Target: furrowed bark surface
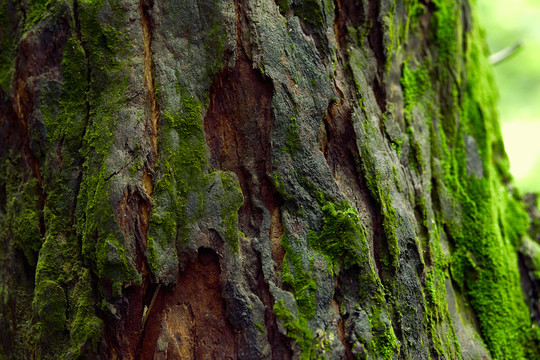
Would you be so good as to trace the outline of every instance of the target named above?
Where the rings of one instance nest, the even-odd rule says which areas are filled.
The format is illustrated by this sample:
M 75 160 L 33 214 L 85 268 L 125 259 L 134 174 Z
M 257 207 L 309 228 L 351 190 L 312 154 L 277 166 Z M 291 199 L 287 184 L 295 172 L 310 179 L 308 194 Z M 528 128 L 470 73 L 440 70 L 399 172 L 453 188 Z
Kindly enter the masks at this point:
M 26 1 L 0 0 L 0 358 L 203 359 L 533 359 L 540 356 L 539 311 L 540 277 L 540 220 L 536 195 L 521 196 L 513 189 L 496 114 L 496 98 L 483 37 L 470 2 L 465 0 L 216 0 L 118 0 Z

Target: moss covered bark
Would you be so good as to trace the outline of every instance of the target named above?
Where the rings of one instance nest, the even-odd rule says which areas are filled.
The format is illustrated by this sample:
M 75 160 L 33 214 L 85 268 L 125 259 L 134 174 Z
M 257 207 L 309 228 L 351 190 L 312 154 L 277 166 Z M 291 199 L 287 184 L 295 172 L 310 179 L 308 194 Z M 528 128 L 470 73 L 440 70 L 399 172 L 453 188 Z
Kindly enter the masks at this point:
M 527 207 L 513 187 L 496 114 L 497 98 L 487 59 L 488 51 L 470 1 L 284 1 L 127 1 L 122 0 L 4 1 L 0 4 L 0 327 L 0 358 L 160 358 L 207 357 L 305 359 L 532 359 L 539 356 L 538 311 L 538 209 L 530 201 Z M 198 310 L 203 296 L 209 304 L 206 315 Z

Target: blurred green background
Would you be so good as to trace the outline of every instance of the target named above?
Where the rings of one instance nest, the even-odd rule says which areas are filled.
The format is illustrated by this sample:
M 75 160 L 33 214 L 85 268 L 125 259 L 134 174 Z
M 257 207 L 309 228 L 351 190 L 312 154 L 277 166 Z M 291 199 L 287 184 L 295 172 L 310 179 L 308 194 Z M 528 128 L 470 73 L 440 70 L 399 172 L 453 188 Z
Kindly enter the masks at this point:
M 516 185 L 523 193 L 532 191 L 540 192 L 540 0 L 477 0 L 478 14 L 486 33 L 490 53 L 494 53 L 519 41 L 523 42 L 521 48 L 509 58 L 504 61 L 494 65 L 494 74 L 500 96 L 499 104 L 501 127 L 507 153 L 510 159 L 511 169 Z

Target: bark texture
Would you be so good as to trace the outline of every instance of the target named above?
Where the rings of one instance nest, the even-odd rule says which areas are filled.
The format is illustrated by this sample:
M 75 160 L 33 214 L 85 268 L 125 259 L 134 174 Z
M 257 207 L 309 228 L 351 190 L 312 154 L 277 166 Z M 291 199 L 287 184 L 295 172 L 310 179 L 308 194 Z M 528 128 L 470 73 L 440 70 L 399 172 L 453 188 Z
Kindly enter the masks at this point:
M 513 188 L 495 111 L 496 99 L 482 34 L 468 0 L 69 0 L 0 0 L 0 358 L 203 359 L 530 359 L 539 358 L 540 217 L 534 195 L 523 202 Z

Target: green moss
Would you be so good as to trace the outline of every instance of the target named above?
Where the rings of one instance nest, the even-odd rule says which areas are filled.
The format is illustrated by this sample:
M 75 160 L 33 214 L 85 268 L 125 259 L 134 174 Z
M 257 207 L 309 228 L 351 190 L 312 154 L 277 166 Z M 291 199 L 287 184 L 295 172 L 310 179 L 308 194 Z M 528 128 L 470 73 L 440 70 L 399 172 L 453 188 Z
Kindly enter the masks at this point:
M 91 283 L 90 270 L 83 269 L 70 297 L 70 303 L 75 304 L 70 310 L 73 320 L 70 327 L 70 337 L 71 347 L 68 353 L 68 358 L 77 358 L 86 357 L 90 354 L 98 352 L 98 346 L 100 338 L 104 330 L 104 325 L 102 320 L 95 315 L 95 308 L 96 306 Z
M 42 340 L 46 340 L 53 339 L 64 331 L 66 327 L 66 317 L 67 301 L 64 289 L 55 282 L 50 280 L 46 280 L 37 284 L 35 300 L 33 304 L 38 321 L 35 325 L 43 335 L 47 334 L 47 337 L 43 337 Z
M 290 119 L 288 130 L 287 128 L 285 147 L 284 145 L 283 151 L 288 153 L 292 155 L 301 148 L 299 135 L 297 118 L 293 116 Z
M 398 191 L 402 191 L 401 184 L 398 177 L 397 170 L 396 166 L 394 165 L 393 164 L 392 171 L 393 169 L 393 173 L 394 183 L 395 185 L 398 190 Z
M 7 222 L 12 233 L 14 246 L 22 251 L 29 264 L 35 268 L 37 261 L 37 253 L 41 247 L 42 237 L 39 224 L 41 213 L 39 210 L 38 183 L 37 179 L 33 178 L 22 184 L 18 192 L 14 194 L 8 193 L 12 197 L 7 201 L 6 208 Z
M 386 44 L 386 50 L 387 54 L 385 68 L 388 75 L 390 68 L 392 59 L 395 58 L 391 55 L 398 52 L 407 47 L 408 43 L 409 34 L 418 32 L 422 22 L 421 23 L 420 17 L 425 14 L 427 10 L 426 5 L 417 0 L 405 0 L 403 4 L 407 12 L 405 22 L 399 21 L 401 17 L 399 13 L 395 12 L 400 8 L 396 6 L 397 2 L 392 2 L 390 9 L 386 16 L 383 18 L 386 25 L 388 26 L 385 32 L 388 36 L 389 40 Z
M 281 174 L 277 172 L 275 172 L 271 174 L 271 179 L 272 183 L 282 198 L 286 203 L 289 203 L 295 200 L 295 197 L 291 194 L 288 191 Z
M 129 169 L 129 173 L 131 177 L 135 177 L 137 175 L 138 171 L 142 169 L 143 163 L 142 165 L 142 161 L 138 161 L 131 164 L 128 169 Z
M 316 27 L 322 27 L 324 24 L 323 12 L 323 8 L 320 0 L 303 0 L 300 2 L 294 2 L 293 9 L 295 13 L 299 18 Z
M 388 327 L 385 332 L 375 337 L 372 343 L 373 352 L 378 355 L 383 359 L 387 359 L 390 360 L 394 358 L 394 354 L 399 353 L 400 346 L 394 333 L 392 327 Z
M 96 353 L 98 343 L 103 333 L 103 322 L 95 315 L 95 295 L 89 270 L 83 266 L 77 237 L 73 233 L 69 234 L 62 232 L 56 233 L 48 231 L 47 237 L 40 252 L 39 260 L 36 270 L 36 287 L 34 295 L 34 311 L 37 316 L 33 319 L 31 336 L 39 358 L 49 359 L 58 358 L 59 354 L 71 358 L 79 358 L 84 355 L 89 356 Z M 39 316 L 41 310 L 54 314 L 55 322 L 52 329 L 47 324 L 52 320 Z M 54 217 L 48 209 L 47 218 Z M 51 291 L 55 292 L 51 299 Z
M 215 19 L 208 34 L 208 41 L 205 42 L 205 48 L 208 55 L 212 62 L 207 65 L 207 70 L 209 78 L 211 79 L 213 75 L 219 73 L 225 66 L 224 62 L 225 56 L 224 50 L 225 48 L 224 44 L 227 37 L 227 33 L 225 32 L 221 21 Z
M 528 357 L 539 349 L 539 336 L 531 327 L 528 309 L 524 301 L 520 285 L 516 248 L 520 244 L 522 235 L 526 232 L 528 221 L 520 201 L 504 184 L 503 180 L 508 178 L 507 171 L 498 159 L 505 157 L 500 147 L 501 137 L 495 110 L 496 97 L 481 33 L 475 23 L 466 35 L 465 76 L 456 79 L 448 74 L 441 77 L 441 83 L 452 96 L 441 110 L 454 114 L 459 113 L 459 127 L 457 120 L 445 121 L 441 135 L 441 148 L 433 152 L 441 155 L 444 172 L 444 188 L 455 203 L 459 205 L 462 213 L 461 218 L 444 218 L 444 225 L 447 229 L 453 251 L 450 266 L 453 281 L 467 296 L 477 316 L 482 335 L 493 358 L 519 359 Z M 442 54 L 448 57 L 459 57 L 452 54 L 459 49 L 456 45 L 456 11 L 453 3 L 437 1 L 436 23 L 437 27 L 435 34 Z M 467 174 L 467 155 L 464 140 L 468 136 L 474 136 L 484 167 L 484 177 L 478 178 Z
M 394 150 L 395 150 L 398 157 L 400 157 L 401 153 L 401 151 L 402 141 L 397 139 L 392 141 L 391 145 Z
M 421 217 L 422 225 L 427 229 L 429 229 L 428 218 L 428 211 L 426 202 L 426 198 L 424 194 L 419 195 L 421 196 L 415 197 L 416 204 L 415 204 L 421 215 Z
M 400 345 L 395 335 L 390 321 L 387 317 L 385 294 L 382 284 L 374 269 L 367 242 L 365 230 L 361 224 L 357 210 L 349 203 L 345 201 L 336 204 L 334 199 L 317 188 L 305 178 L 301 177 L 300 182 L 305 189 L 312 193 L 322 212 L 322 229 L 317 233 L 311 231 L 307 241 L 313 248 L 324 256 L 329 266 L 331 276 L 337 276 L 340 269 L 345 269 L 347 274 L 356 274 L 360 285 L 358 295 L 363 308 L 368 312 L 372 332 L 374 336 L 373 342 L 369 344 L 364 343 L 369 353 L 379 358 L 392 359 L 400 350 Z M 296 276 L 289 275 L 290 271 L 284 262 L 283 269 L 284 283 L 295 281 Z M 309 288 L 308 282 L 303 282 L 304 287 L 293 288 L 296 300 L 299 289 Z M 299 312 L 298 319 L 302 320 L 303 310 L 299 305 Z M 301 257 L 296 261 L 301 264 Z M 288 248 L 284 245 L 288 255 Z M 353 267 L 357 268 L 351 273 Z
M 279 10 L 282 15 L 285 15 L 289 10 L 290 9 L 289 0 L 278 0 L 276 1 L 279 8 Z
M 314 336 L 312 330 L 308 328 L 307 320 L 302 317 L 295 318 L 282 302 L 284 301 L 280 299 L 276 304 L 275 302 L 273 309 L 274 313 L 279 320 L 281 320 L 287 332 L 287 336 L 295 342 L 300 347 L 301 351 L 300 359 L 305 360 L 316 359 L 317 357 L 316 349 L 314 349 Z
M 522 238 L 529 226 L 529 216 L 524 207 L 524 203 L 515 197 L 515 195 L 509 192 L 504 192 L 500 194 L 499 203 L 500 206 L 499 213 L 500 224 L 502 236 L 506 239 L 517 249 L 522 242 Z
M 63 87 L 57 111 L 48 117 L 46 124 L 52 135 L 49 139 L 50 149 L 62 142 L 64 164 L 58 177 L 68 184 L 72 166 L 82 166 L 83 175 L 76 204 L 77 228 L 82 239 L 83 255 L 97 267 L 100 277 L 122 282 L 138 280 L 140 276 L 128 258 L 121 256 L 122 265 L 105 253 L 112 242 L 118 250 L 118 254 L 123 254 L 124 238 L 118 227 L 109 198 L 109 180 L 112 175 L 106 164 L 116 127 L 117 115 L 124 103 L 127 90 L 127 77 L 124 71 L 125 63 L 121 59 L 128 54 L 129 45 L 128 40 L 122 31 L 124 15 L 117 2 L 109 3 L 115 19 L 105 24 L 100 23 L 98 14 L 104 1 L 95 2 L 79 2 L 78 7 L 78 18 L 80 26 L 81 39 L 71 38 L 66 46 L 62 63 Z M 55 192 L 55 178 L 49 178 L 44 182 L 49 198 L 58 200 L 50 204 L 51 210 L 59 215 L 65 214 L 65 203 L 71 206 L 73 194 L 71 189 Z M 58 161 L 52 157 L 48 162 Z M 79 137 L 83 137 L 82 145 Z
M 57 347 L 37 346 L 38 358 L 88 357 L 95 352 L 103 331 L 102 321 L 95 315 L 94 290 L 110 293 L 106 288 L 93 289 L 89 271 L 83 262 L 95 270 L 103 284 L 114 283 L 113 296 L 120 296 L 123 283 L 141 279 L 125 249 L 125 239 L 118 226 L 109 197 L 110 178 L 115 174 L 107 165 L 109 150 L 114 141 L 117 117 L 125 103 L 127 88 L 127 76 L 124 70 L 129 52 L 129 42 L 122 30 L 124 18 L 119 2 L 111 1 L 106 4 L 111 15 L 104 24 L 101 14 L 104 1 L 77 2 L 77 18 L 72 31 L 81 35 L 69 38 L 63 49 L 61 86 L 45 82 L 42 93 L 40 111 L 47 131 L 46 150 L 39 156 L 44 158 L 44 168 L 51 170 L 43 174 L 43 191 L 47 200 L 44 211 L 46 233 L 36 270 L 36 289 L 34 295 L 35 313 L 39 314 L 41 308 L 62 312 L 62 328 L 58 322 Z M 32 323 L 36 340 L 48 337 L 50 333 L 39 315 Z M 64 295 L 62 300 L 49 299 L 53 283 L 56 293 Z M 46 11 L 51 12 L 55 7 L 51 5 Z
M 443 254 L 440 243 L 440 229 L 435 225 L 429 228 L 429 244 L 425 244 L 429 251 L 429 262 L 433 265 L 426 269 L 425 281 L 423 290 L 426 324 L 437 353 L 446 358 L 459 358 L 460 354 L 460 345 L 457 340 L 451 318 L 448 309 L 446 288 L 445 281 L 450 276 L 448 270 L 450 258 Z
M 410 65 L 411 61 L 407 61 L 403 63 L 401 83 L 403 89 L 404 103 L 406 116 L 412 116 L 412 108 L 417 105 L 419 101 L 430 87 L 429 65 L 426 61 L 422 66 L 414 65 L 417 69 L 412 70 Z
M 335 264 L 339 264 L 346 270 L 355 265 L 359 266 L 368 261 L 369 248 L 367 244 L 365 231 L 360 222 L 357 210 L 351 206 L 348 202 L 342 202 L 336 206 L 330 202 L 322 201 L 321 208 L 323 212 L 323 225 L 322 230 L 316 235 L 312 232 L 308 240 L 313 248 L 326 255 L 329 262 Z
M 407 126 L 407 132 L 409 136 L 409 141 L 410 145 L 409 152 L 409 165 L 411 169 L 421 174 L 425 170 L 426 162 L 424 158 L 422 150 L 421 145 L 415 138 L 415 134 L 414 130 L 412 126 Z
M 161 265 L 153 263 L 153 259 L 164 261 L 163 256 L 159 256 L 155 253 L 156 247 L 165 248 L 170 241 L 174 241 L 177 237 L 177 230 L 182 240 L 187 242 L 187 234 L 189 230 L 185 211 L 188 193 L 195 188 L 204 184 L 202 180 L 202 172 L 206 164 L 206 157 L 204 143 L 204 134 L 202 126 L 200 102 L 184 90 L 180 89 L 182 96 L 182 106 L 179 112 L 172 113 L 165 113 L 160 127 L 158 168 L 159 172 L 154 183 L 154 192 L 152 198 L 154 207 L 150 217 L 149 242 L 147 256 L 151 263 L 151 268 L 158 269 Z
M 163 270 L 172 257 L 176 258 L 176 242 L 183 244 L 187 243 L 190 229 L 186 211 L 188 195 L 192 192 L 196 192 L 205 187 L 209 180 L 203 173 L 206 166 L 206 152 L 201 112 L 201 103 L 185 89 L 179 89 L 181 96 L 181 109 L 173 113 L 165 112 L 164 117 L 160 125 L 158 171 L 154 184 L 154 190 L 152 198 L 153 208 L 150 218 L 146 255 L 151 269 L 155 272 Z
M 434 3 L 436 10 L 434 13 L 434 20 L 432 24 L 435 29 L 435 35 L 436 46 L 438 50 L 440 60 L 444 63 L 450 61 L 457 51 L 457 43 L 458 15 L 456 2 L 441 0 L 435 0 Z
M 282 244 L 286 253 L 282 265 L 282 283 L 293 292 L 299 310 L 302 318 L 310 318 L 315 315 L 316 305 L 316 296 L 317 284 L 312 274 L 313 270 L 313 264 L 311 260 L 307 267 L 304 263 L 302 255 L 293 249 L 290 242 L 295 241 L 291 234 L 285 234 L 282 238 Z M 306 266 L 309 270 L 304 270 Z
M 405 118 L 407 125 L 407 133 L 409 136 L 410 149 L 409 154 L 409 162 L 411 167 L 422 174 L 427 164 L 424 158 L 420 142 L 415 138 L 415 134 L 413 126 L 413 112 L 415 107 L 422 109 L 425 107 L 423 100 L 431 86 L 429 70 L 430 64 L 427 60 L 420 66 L 416 63 L 414 63 L 415 70 L 411 70 L 411 61 L 409 60 L 403 63 L 401 83 L 403 89 Z
M 388 269 L 393 268 L 397 268 L 400 251 L 399 248 L 396 232 L 398 226 L 395 209 L 392 204 L 392 199 L 387 190 L 383 189 L 381 184 L 383 184 L 382 177 L 369 161 L 366 156 L 364 159 L 364 173 L 366 176 L 368 187 L 372 195 L 381 208 L 381 211 L 383 215 L 383 227 L 386 238 L 386 242 L 388 249 L 386 256 L 382 260 L 383 263 Z
M 231 172 L 220 172 L 220 175 L 224 191 L 224 195 L 221 201 L 221 206 L 223 226 L 225 229 L 225 239 L 230 245 L 233 251 L 238 251 L 239 243 L 238 218 L 238 212 L 244 201 L 238 180 L 235 174 Z
M 243 203 L 243 196 L 236 176 L 230 172 L 209 173 L 206 155 L 206 146 L 202 115 L 202 103 L 186 89 L 178 87 L 177 91 L 181 96 L 181 107 L 172 113 L 166 110 L 160 126 L 159 145 L 159 156 L 152 198 L 153 208 L 150 218 L 146 255 L 151 270 L 160 278 L 167 273 L 167 268 L 174 267 L 177 262 L 177 248 L 188 244 L 192 224 L 205 216 L 208 187 L 219 179 L 223 192 L 213 199 L 219 203 L 223 230 L 222 235 L 233 251 L 237 251 L 239 246 L 238 212 Z M 196 199 L 196 209 L 188 214 L 188 201 L 191 197 Z
M 257 323 L 255 324 L 257 328 L 262 332 L 260 333 L 266 334 L 266 330 L 264 326 L 264 325 L 261 324 L 261 323 Z
M 29 0 L 26 5 L 25 18 L 25 22 L 24 27 L 26 31 L 32 28 L 36 23 L 49 14 L 50 8 L 55 2 L 52 0 Z
M 173 172 L 176 176 L 181 170 L 183 173 L 181 177 L 176 177 L 177 188 L 181 195 L 186 195 L 189 190 L 195 187 L 203 170 L 206 165 L 206 152 L 202 119 L 201 112 L 201 103 L 194 97 L 187 92 L 183 92 L 182 97 L 182 107 L 179 113 L 171 114 L 165 114 L 167 123 L 163 124 L 165 131 L 170 125 L 170 130 L 175 131 L 178 136 L 178 140 L 177 149 L 173 149 L 174 145 L 170 142 L 163 141 L 162 144 L 167 155 L 171 157 L 171 165 L 173 165 Z M 174 157 L 174 151 L 181 153 L 181 156 Z M 170 168 L 165 169 L 170 171 Z
M 2 1 L 0 4 L 0 27 L 2 30 L 2 36 L 0 36 L 0 90 L 6 94 L 9 94 L 11 87 L 12 78 L 15 67 L 15 58 L 16 60 L 15 52 L 19 35 L 16 30 L 17 28 L 16 24 L 12 23 L 11 16 L 8 5 L 8 1 Z
M 96 262 L 97 272 L 100 277 L 112 280 L 113 284 L 121 284 L 127 281 L 134 281 L 140 284 L 142 277 L 135 269 L 127 257 L 124 245 L 119 242 L 113 234 L 110 234 L 106 239 L 101 238 L 95 249 L 96 253 Z M 117 297 L 121 296 L 121 292 L 115 291 L 113 296 Z M 114 290 L 119 290 L 120 285 L 116 285 Z
M 466 189 L 459 196 L 463 199 L 465 217 L 461 229 L 453 228 L 452 235 L 456 244 L 456 250 L 452 258 L 452 276 L 468 295 L 477 314 L 483 335 L 493 356 L 497 358 L 502 356 L 503 350 L 506 358 L 523 358 L 530 331 L 530 320 L 520 287 L 516 251 L 511 236 L 524 233 L 527 228 L 521 213 L 515 212 L 500 213 L 498 191 L 493 188 L 489 179 L 478 180 L 470 178 Z M 499 226 L 500 216 L 508 216 L 515 225 L 524 224 L 521 229 L 515 228 L 506 235 Z M 507 223 L 508 218 L 502 222 Z

